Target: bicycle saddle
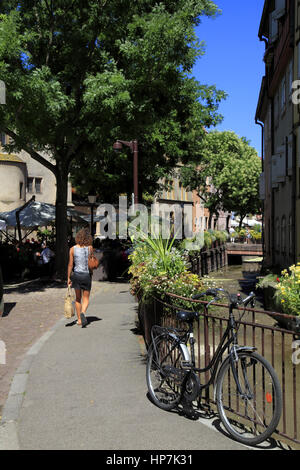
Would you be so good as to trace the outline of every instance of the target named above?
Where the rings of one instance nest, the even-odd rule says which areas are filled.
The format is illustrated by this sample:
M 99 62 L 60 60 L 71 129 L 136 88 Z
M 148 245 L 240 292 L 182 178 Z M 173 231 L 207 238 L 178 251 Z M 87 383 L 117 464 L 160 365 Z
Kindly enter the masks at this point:
M 176 314 L 178 320 L 186 322 L 190 322 L 192 321 L 199 316 L 199 314 L 198 312 L 186 311 L 177 311 Z

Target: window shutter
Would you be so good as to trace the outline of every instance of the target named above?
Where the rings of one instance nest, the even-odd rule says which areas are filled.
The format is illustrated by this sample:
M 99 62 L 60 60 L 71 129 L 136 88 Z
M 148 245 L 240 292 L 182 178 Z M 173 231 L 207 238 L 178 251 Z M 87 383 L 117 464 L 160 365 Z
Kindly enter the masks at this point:
M 274 12 L 274 16 L 276 20 L 280 19 L 281 17 L 285 15 L 286 9 L 286 0 L 276 0 L 276 7 Z
M 272 43 L 276 41 L 278 37 L 278 22 L 275 16 L 276 12 L 276 10 L 270 14 L 270 35 L 269 39 L 270 43 Z

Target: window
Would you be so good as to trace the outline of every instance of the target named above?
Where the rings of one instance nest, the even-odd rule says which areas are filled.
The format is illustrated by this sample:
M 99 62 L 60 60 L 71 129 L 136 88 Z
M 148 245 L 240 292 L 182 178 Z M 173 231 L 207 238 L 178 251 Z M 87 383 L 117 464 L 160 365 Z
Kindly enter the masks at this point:
M 27 191 L 28 193 L 32 193 L 41 194 L 42 192 L 42 178 L 38 177 L 28 177 L 27 180 Z
M 33 183 L 34 179 L 32 177 L 28 177 L 27 180 L 27 192 L 29 193 L 33 193 Z
M 286 0 L 275 0 L 275 18 L 278 19 L 285 15 L 286 4 Z
M 23 199 L 23 182 L 20 182 L 19 185 L 19 198 L 22 199 Z
M 41 189 L 42 182 L 42 178 L 35 178 L 35 191 L 38 195 L 39 194 L 42 192 Z
M 0 142 L 1 142 L 1 146 L 4 146 L 6 143 L 6 137 L 5 133 L 0 133 L 0 137 L 1 141 Z
M 275 42 L 277 40 L 278 36 L 278 22 L 276 18 L 276 11 L 275 11 L 270 14 L 270 22 L 269 29 L 270 33 L 269 40 L 271 44 Z

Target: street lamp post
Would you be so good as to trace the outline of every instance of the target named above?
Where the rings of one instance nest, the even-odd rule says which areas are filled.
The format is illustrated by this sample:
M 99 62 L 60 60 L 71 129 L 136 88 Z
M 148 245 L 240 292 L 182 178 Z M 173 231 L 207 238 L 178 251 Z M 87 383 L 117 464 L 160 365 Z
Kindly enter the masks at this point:
M 137 140 L 129 141 L 124 141 L 118 140 L 113 144 L 113 149 L 117 152 L 121 151 L 123 146 L 124 145 L 130 148 L 130 149 L 133 154 L 133 172 L 134 194 L 134 205 L 138 204 L 138 142 Z
M 89 195 L 88 198 L 89 202 L 91 206 L 91 233 L 92 239 L 94 236 L 94 215 L 93 211 L 94 209 L 94 205 L 96 201 L 97 196 L 95 195 Z

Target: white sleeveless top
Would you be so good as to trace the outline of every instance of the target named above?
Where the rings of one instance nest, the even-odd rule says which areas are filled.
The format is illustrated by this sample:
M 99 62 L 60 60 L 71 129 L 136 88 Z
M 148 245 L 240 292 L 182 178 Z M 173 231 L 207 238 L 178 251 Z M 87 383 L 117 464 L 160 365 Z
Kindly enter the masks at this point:
M 74 246 L 74 272 L 81 273 L 89 273 L 88 264 L 89 248 L 87 247 L 82 247 Z

